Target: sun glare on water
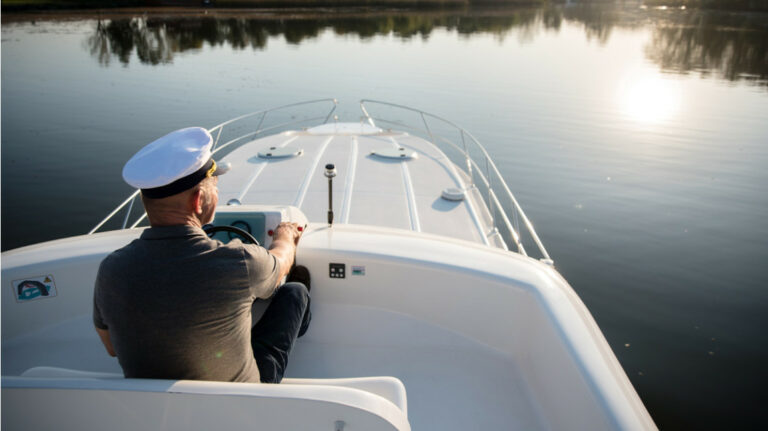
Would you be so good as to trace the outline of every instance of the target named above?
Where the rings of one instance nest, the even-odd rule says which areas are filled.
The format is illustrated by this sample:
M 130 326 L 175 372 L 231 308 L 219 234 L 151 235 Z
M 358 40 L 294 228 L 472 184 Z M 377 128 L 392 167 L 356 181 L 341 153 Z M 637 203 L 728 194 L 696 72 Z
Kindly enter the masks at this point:
M 658 123 L 672 118 L 680 110 L 681 100 L 681 91 L 677 82 L 657 74 L 636 74 L 628 77 L 621 82 L 617 95 L 620 108 L 624 115 L 636 122 L 646 124 Z

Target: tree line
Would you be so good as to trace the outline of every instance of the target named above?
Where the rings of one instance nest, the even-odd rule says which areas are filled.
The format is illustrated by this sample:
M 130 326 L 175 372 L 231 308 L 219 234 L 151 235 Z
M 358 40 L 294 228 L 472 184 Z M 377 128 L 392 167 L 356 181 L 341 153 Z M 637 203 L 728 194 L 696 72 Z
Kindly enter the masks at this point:
M 749 80 L 761 85 L 768 85 L 768 28 L 760 17 L 747 14 L 726 14 L 695 11 L 680 11 L 672 14 L 658 11 L 645 12 L 600 6 L 581 5 L 570 7 L 553 7 L 429 14 L 408 13 L 362 16 L 337 16 L 330 14 L 247 18 L 242 16 L 174 17 L 139 16 L 123 19 L 98 20 L 86 44 L 92 55 L 104 66 L 116 61 L 128 65 L 134 52 L 141 63 L 157 65 L 172 62 L 175 53 L 200 49 L 205 46 L 229 46 L 236 49 L 265 50 L 271 38 L 282 38 L 290 44 L 299 44 L 306 40 L 316 38 L 325 31 L 366 39 L 381 35 L 392 35 L 405 39 L 416 37 L 427 38 L 438 28 L 466 35 L 487 33 L 503 37 L 513 30 L 532 37 L 539 31 L 558 30 L 564 21 L 581 25 L 587 35 L 601 43 L 607 41 L 614 28 L 638 27 L 653 22 L 651 39 L 646 47 L 646 56 L 666 70 L 684 73 L 714 74 L 728 80 Z

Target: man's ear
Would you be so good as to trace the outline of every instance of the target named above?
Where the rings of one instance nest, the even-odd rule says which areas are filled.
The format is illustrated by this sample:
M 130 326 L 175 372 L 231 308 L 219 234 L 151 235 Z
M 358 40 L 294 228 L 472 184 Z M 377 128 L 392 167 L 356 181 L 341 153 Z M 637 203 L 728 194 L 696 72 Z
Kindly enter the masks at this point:
M 191 195 L 190 200 L 190 204 L 191 208 L 195 214 L 200 215 L 203 211 L 203 194 L 204 192 L 202 188 L 197 188 L 197 190 Z

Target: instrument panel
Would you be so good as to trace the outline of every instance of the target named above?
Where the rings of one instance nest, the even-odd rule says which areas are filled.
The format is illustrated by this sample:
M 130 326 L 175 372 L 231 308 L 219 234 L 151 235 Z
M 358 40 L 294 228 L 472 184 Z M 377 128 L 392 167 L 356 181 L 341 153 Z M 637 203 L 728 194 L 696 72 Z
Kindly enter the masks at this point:
M 271 232 L 283 221 L 295 222 L 304 227 L 308 223 L 306 217 L 298 208 L 291 206 L 243 205 L 218 206 L 212 225 L 217 226 L 233 226 L 251 234 L 263 247 L 269 247 L 272 241 Z M 232 239 L 240 237 L 236 233 L 228 232 L 217 232 L 211 237 L 226 243 Z

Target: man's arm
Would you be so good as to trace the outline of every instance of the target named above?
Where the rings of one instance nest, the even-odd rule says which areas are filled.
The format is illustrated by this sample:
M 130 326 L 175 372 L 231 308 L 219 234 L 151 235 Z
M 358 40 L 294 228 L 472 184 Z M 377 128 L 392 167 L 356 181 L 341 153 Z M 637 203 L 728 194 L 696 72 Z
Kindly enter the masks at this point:
M 298 229 L 298 223 L 283 222 L 276 228 L 273 241 L 268 251 L 271 254 L 280 262 L 280 268 L 281 272 L 276 285 L 279 285 L 283 278 L 289 273 L 294 261 L 296 252 L 296 248 L 302 233 Z
M 109 355 L 113 357 L 117 356 L 112 345 L 110 338 L 109 331 L 105 329 L 96 328 L 96 330 Z
M 102 316 L 98 300 L 101 289 L 104 285 L 102 268 L 104 265 L 103 261 L 98 272 L 94 290 L 93 303 L 93 323 L 98 334 L 109 355 L 116 358 L 116 353 L 111 342 L 108 328 Z

